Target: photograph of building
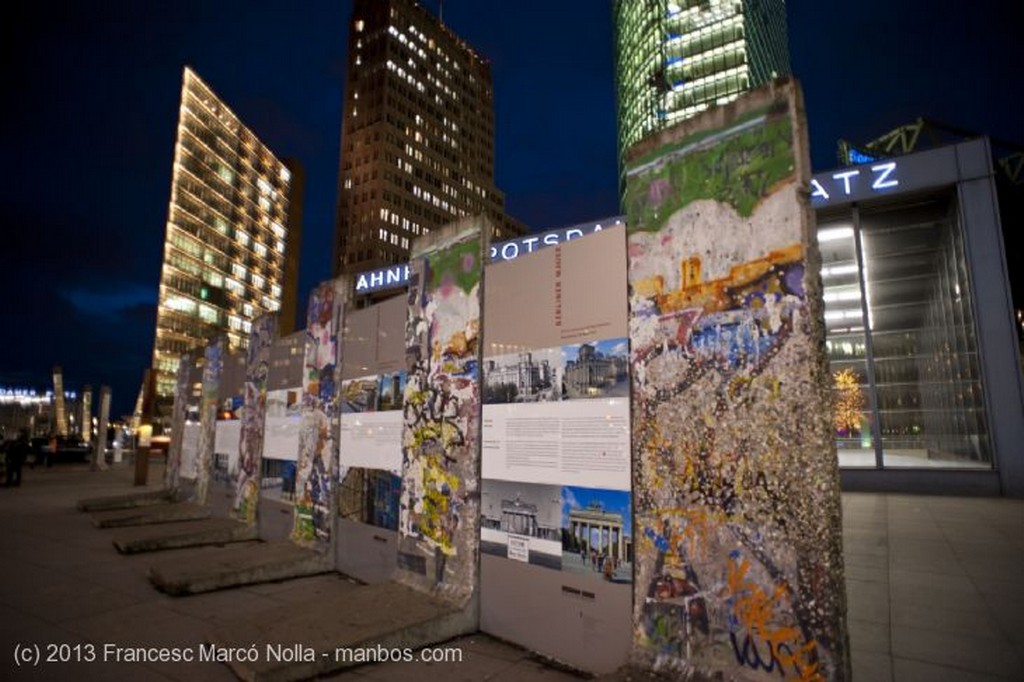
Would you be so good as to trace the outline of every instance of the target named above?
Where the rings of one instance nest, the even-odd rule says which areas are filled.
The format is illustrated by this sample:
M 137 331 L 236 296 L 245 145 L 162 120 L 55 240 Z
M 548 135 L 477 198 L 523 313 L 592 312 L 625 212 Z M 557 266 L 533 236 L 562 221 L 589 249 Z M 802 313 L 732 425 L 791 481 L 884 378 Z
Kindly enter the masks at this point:
M 562 355 L 559 348 L 553 349 L 541 349 L 485 358 L 484 363 L 484 403 L 493 404 L 561 400 Z
M 173 396 L 179 359 L 184 352 L 203 347 L 211 337 L 226 333 L 229 351 L 246 349 L 252 321 L 262 313 L 277 312 L 294 320 L 297 294 L 295 272 L 298 260 L 288 261 L 288 250 L 297 244 L 300 227 L 289 219 L 297 208 L 291 204 L 298 177 L 290 167 L 276 157 L 235 115 L 190 68 L 185 68 L 184 73 L 160 286 L 152 364 L 157 400 L 167 402 Z
M 378 409 L 382 411 L 402 409 L 404 392 L 406 383 L 406 371 L 401 371 L 388 374 L 380 375 L 378 394 L 380 396 Z
M 629 393 L 629 364 L 628 339 L 621 338 L 562 347 L 564 366 L 563 395 L 565 399 L 605 397 L 626 397 Z
M 602 490 L 565 485 L 562 489 L 562 570 L 584 575 L 598 575 L 611 582 L 627 583 L 632 582 L 633 545 L 630 494 L 625 491 Z
M 343 381 L 341 388 L 341 413 L 372 412 L 377 411 L 380 386 L 380 382 L 378 376 L 373 376 Z
M 561 568 L 562 549 L 561 513 L 562 503 L 561 486 L 484 479 L 481 490 L 481 552 L 505 558 L 510 558 L 557 570 Z

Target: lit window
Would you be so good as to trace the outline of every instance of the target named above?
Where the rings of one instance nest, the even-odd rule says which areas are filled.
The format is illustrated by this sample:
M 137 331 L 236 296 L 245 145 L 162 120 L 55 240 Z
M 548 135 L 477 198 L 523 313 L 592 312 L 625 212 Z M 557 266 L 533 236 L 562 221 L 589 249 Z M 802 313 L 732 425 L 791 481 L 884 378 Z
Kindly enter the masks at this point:
M 164 307 L 175 311 L 192 314 L 196 312 L 197 306 L 196 302 L 190 299 L 183 297 L 168 297 L 164 303 Z
M 216 309 L 207 305 L 199 305 L 199 318 L 205 322 L 216 324 L 218 320 L 218 314 Z

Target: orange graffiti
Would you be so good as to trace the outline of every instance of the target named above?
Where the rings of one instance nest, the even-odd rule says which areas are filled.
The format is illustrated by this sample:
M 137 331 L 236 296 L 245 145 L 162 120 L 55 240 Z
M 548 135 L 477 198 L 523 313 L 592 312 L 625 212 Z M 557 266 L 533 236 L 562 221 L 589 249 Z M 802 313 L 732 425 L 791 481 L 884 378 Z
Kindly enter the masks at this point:
M 799 630 L 791 626 L 778 627 L 772 624 L 777 606 L 785 607 L 789 599 L 790 587 L 786 584 L 777 585 L 770 595 L 755 582 L 747 577 L 749 565 L 746 560 L 738 561 L 730 557 L 727 570 L 727 587 L 733 598 L 733 612 L 737 620 L 747 631 L 749 636 L 755 635 L 767 644 L 770 657 L 767 663 L 760 660 L 760 656 L 755 653 L 755 660 L 769 672 L 777 662 L 782 671 L 791 670 L 796 672 L 801 682 L 824 682 L 816 655 L 816 644 L 813 640 L 801 643 L 802 638 Z M 742 647 L 745 659 L 749 642 Z

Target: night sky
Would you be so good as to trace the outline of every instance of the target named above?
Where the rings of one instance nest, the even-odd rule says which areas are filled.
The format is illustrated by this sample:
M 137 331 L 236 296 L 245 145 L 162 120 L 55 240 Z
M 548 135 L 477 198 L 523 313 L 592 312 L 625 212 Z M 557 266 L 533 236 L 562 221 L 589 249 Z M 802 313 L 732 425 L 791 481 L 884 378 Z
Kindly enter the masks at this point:
M 300 310 L 310 289 L 329 275 L 350 2 L 197 1 L 139 2 L 24 3 L 2 22 L 4 81 L 2 214 L 4 239 L 0 243 L 0 385 L 48 389 L 52 365 L 63 364 L 67 387 L 112 385 L 114 417 L 130 412 L 152 350 L 157 290 L 169 193 L 182 70 L 188 63 L 278 157 L 298 157 L 306 168 L 307 184 L 300 276 Z M 847 3 L 790 0 L 788 13 L 792 69 L 804 86 L 814 170 L 835 167 L 837 138 L 865 141 L 921 115 L 1021 143 L 1023 77 L 1019 0 L 863 0 Z M 496 177 L 510 213 L 539 231 L 618 213 L 611 14 L 607 0 L 519 0 L 512 2 L 450 0 L 444 3 L 444 21 L 492 62 L 496 110 Z

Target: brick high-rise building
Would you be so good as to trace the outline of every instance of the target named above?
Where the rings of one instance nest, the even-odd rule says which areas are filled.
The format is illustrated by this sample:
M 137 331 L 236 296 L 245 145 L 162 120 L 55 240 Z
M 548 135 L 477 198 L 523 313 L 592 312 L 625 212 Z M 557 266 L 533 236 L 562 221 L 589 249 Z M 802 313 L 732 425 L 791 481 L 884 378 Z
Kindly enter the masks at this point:
M 333 270 L 335 274 L 357 272 L 406 261 L 412 239 L 466 215 L 486 215 L 497 226 L 499 238 L 525 233 L 525 229 L 504 213 L 504 196 L 494 185 L 494 112 L 490 64 L 425 8 L 413 0 L 355 0 L 349 31 L 349 56 L 342 128 Z
M 189 67 L 184 72 L 163 263 L 160 280 L 153 366 L 157 399 L 173 397 L 180 354 L 204 345 L 207 339 L 224 332 L 232 350 L 246 348 L 252 320 L 266 312 L 280 311 L 283 321 L 294 320 L 296 301 L 296 277 L 288 271 L 297 267 L 297 259 L 286 257 L 298 248 L 301 226 L 289 218 L 301 213 L 292 201 L 301 195 L 301 173 L 295 173 L 279 160 L 236 116 Z

